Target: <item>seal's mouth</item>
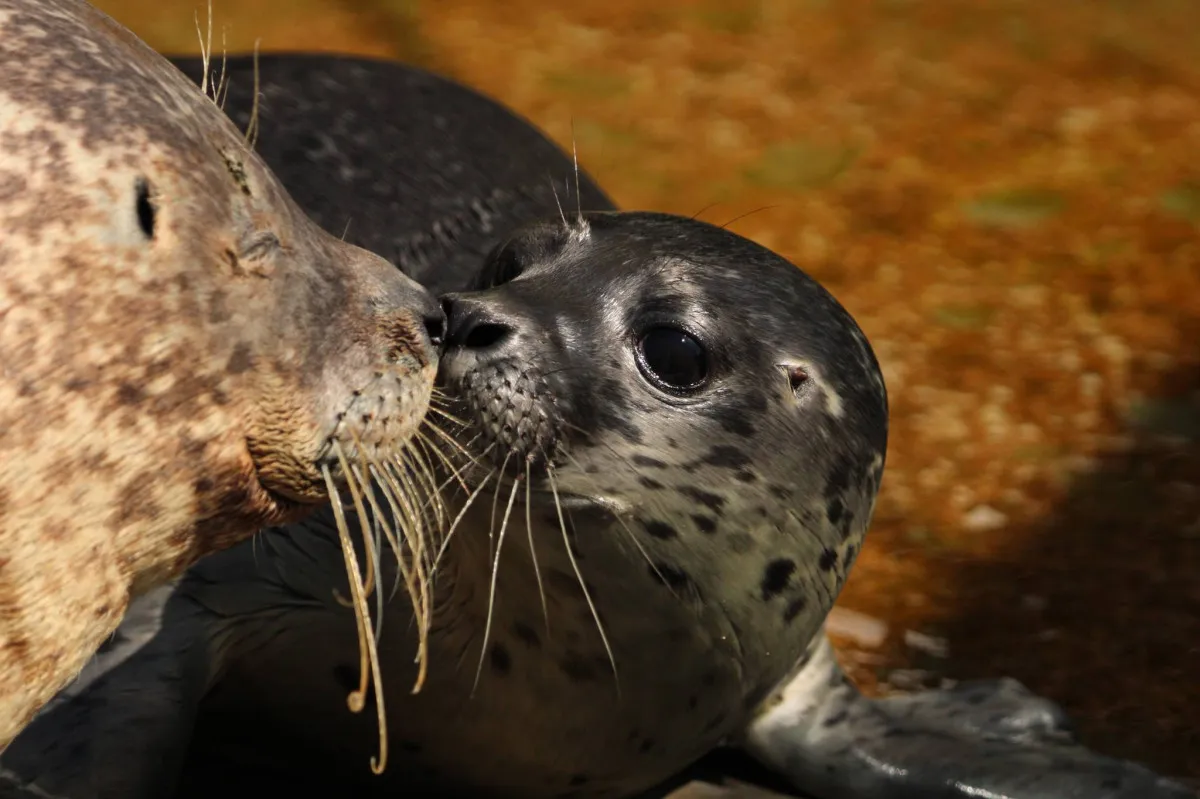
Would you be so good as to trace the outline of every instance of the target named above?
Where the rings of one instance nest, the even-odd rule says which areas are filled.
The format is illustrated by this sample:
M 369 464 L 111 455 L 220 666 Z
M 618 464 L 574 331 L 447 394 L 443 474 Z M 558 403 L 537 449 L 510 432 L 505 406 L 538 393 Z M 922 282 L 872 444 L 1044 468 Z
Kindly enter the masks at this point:
M 442 357 L 437 384 L 447 395 L 463 427 L 456 436 L 459 442 L 481 465 L 487 464 L 514 479 L 542 477 L 566 455 L 565 424 L 554 394 L 540 372 L 514 359 L 507 359 L 468 364 L 457 363 L 456 353 L 452 349 Z M 462 360 L 473 360 L 468 354 Z

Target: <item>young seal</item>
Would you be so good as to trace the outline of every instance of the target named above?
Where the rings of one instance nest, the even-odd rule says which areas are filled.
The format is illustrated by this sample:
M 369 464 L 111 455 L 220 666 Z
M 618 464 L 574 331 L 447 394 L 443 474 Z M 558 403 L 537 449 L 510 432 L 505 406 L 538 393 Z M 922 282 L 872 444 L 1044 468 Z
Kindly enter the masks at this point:
M 353 453 L 359 441 L 373 458 L 400 452 L 425 414 L 437 361 L 425 323 L 440 324 L 441 311 L 433 297 L 380 258 L 330 236 L 308 220 L 218 107 L 171 64 L 83 0 L 0 0 L 0 362 L 0 751 L 48 698 L 74 677 L 120 621 L 130 599 L 178 574 L 202 555 L 243 540 L 260 527 L 292 520 L 328 497 L 325 479 L 334 449 Z
M 459 521 L 437 558 L 427 679 L 414 696 L 412 612 L 385 594 L 376 609 L 392 759 L 381 777 L 367 771 L 374 727 L 345 709 L 344 695 L 359 682 L 352 619 L 333 594 L 345 590 L 333 525 L 339 506 L 202 561 L 174 587 L 144 598 L 110 650 L 15 743 L 2 762 L 27 782 L 64 796 L 363 795 L 630 797 L 647 790 L 721 742 L 742 746 L 809 794 L 823 799 L 1004 796 L 1014 799 L 1160 799 L 1190 795 L 1137 766 L 1095 755 L 1072 741 L 1056 708 L 1005 681 L 880 701 L 863 698 L 845 681 L 820 630 L 867 528 L 883 465 L 887 431 L 886 393 L 872 351 L 853 320 L 821 287 L 783 259 L 727 231 L 659 213 L 613 213 L 600 189 L 582 181 L 589 214 L 559 215 L 547 173 L 570 177 L 571 164 L 536 132 L 494 104 L 446 81 L 396 65 L 316 57 L 263 58 L 263 152 L 298 197 L 333 230 L 344 227 L 447 295 L 448 321 L 440 374 L 469 428 L 453 431 L 473 457 L 447 486 L 445 517 Z M 395 529 L 421 510 L 357 503 Z M 390 592 L 396 570 L 379 560 L 376 583 Z M 438 209 L 413 226 L 415 203 Z M 238 61 L 234 86 L 248 82 L 246 62 Z

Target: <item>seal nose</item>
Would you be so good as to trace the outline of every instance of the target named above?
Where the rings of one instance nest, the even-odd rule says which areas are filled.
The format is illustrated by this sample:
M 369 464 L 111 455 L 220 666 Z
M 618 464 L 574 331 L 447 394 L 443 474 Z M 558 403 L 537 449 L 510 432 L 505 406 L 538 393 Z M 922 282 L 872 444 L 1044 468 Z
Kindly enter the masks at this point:
M 446 318 L 445 347 L 485 351 L 496 351 L 516 332 L 514 326 L 492 305 L 478 298 L 463 294 L 449 294 L 442 298 L 442 307 Z

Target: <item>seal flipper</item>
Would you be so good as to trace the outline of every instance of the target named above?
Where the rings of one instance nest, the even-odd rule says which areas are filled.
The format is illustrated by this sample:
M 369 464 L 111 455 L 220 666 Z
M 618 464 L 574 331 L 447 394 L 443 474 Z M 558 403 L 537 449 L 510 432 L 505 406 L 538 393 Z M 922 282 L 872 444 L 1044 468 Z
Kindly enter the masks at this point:
M 204 637 L 196 634 L 200 610 L 178 593 L 179 580 L 135 599 L 117 631 L 84 668 L 83 672 L 50 702 L 0 756 L 0 798 L 61 796 L 73 799 L 116 796 L 131 799 L 171 796 L 183 764 L 199 704 L 209 680 Z
M 843 673 L 825 636 L 817 637 L 796 674 L 770 698 L 746 732 L 743 745 L 750 754 L 787 777 L 797 788 L 818 799 L 963 799 L 982 796 L 1009 799 L 1194 799 L 1194 793 L 1136 764 L 1105 757 L 1077 743 L 1069 731 L 1065 715 L 1056 705 L 1033 695 L 1013 680 L 982 681 L 913 695 L 875 699 L 862 696 Z

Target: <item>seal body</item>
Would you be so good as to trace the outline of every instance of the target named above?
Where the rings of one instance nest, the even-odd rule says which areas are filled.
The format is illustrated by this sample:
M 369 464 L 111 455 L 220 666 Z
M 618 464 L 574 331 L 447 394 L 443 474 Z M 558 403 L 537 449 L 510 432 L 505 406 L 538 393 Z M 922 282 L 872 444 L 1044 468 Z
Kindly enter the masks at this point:
M 0 0 L 0 263 L 0 748 L 6 744 L 52 694 L 74 677 L 119 621 L 130 599 L 179 573 L 199 557 L 245 538 L 262 526 L 298 517 L 328 495 L 319 468 L 332 440 L 354 437 L 375 453 L 403 447 L 424 414 L 437 362 L 425 324 L 441 314 L 431 296 L 380 258 L 329 236 L 307 219 L 227 117 L 171 64 L 83 0 Z M 346 413 L 369 400 L 372 419 Z
M 443 294 L 448 323 L 438 377 L 453 405 L 435 419 L 426 465 L 447 478 L 423 509 L 379 505 L 366 529 L 404 527 L 406 517 L 427 513 L 447 520 L 424 556 L 433 603 L 426 683 L 413 695 L 413 619 L 389 560 L 377 559 L 375 606 L 392 759 L 382 776 L 369 774 L 375 725 L 344 704 L 359 680 L 353 619 L 334 592 L 346 593 L 330 509 L 206 558 L 178 582 L 139 599 L 113 640 L 0 759 L 21 781 L 63 796 L 364 795 L 635 797 L 721 742 L 741 747 L 819 799 L 1002 795 L 1022 799 L 1180 797 L 1143 769 L 1102 758 L 1070 743 L 1054 707 L 1009 685 L 878 702 L 858 695 L 839 670 L 819 629 L 861 544 L 880 479 L 887 433 L 886 393 L 869 345 L 852 319 L 823 289 L 777 255 L 711 225 L 659 214 L 619 213 L 573 164 L 533 129 L 484 98 L 415 69 L 350 59 L 277 56 L 262 58 L 264 157 L 323 224 L 378 249 Z M 250 85 L 250 63 L 234 61 L 233 114 L 246 107 L 236 88 Z

